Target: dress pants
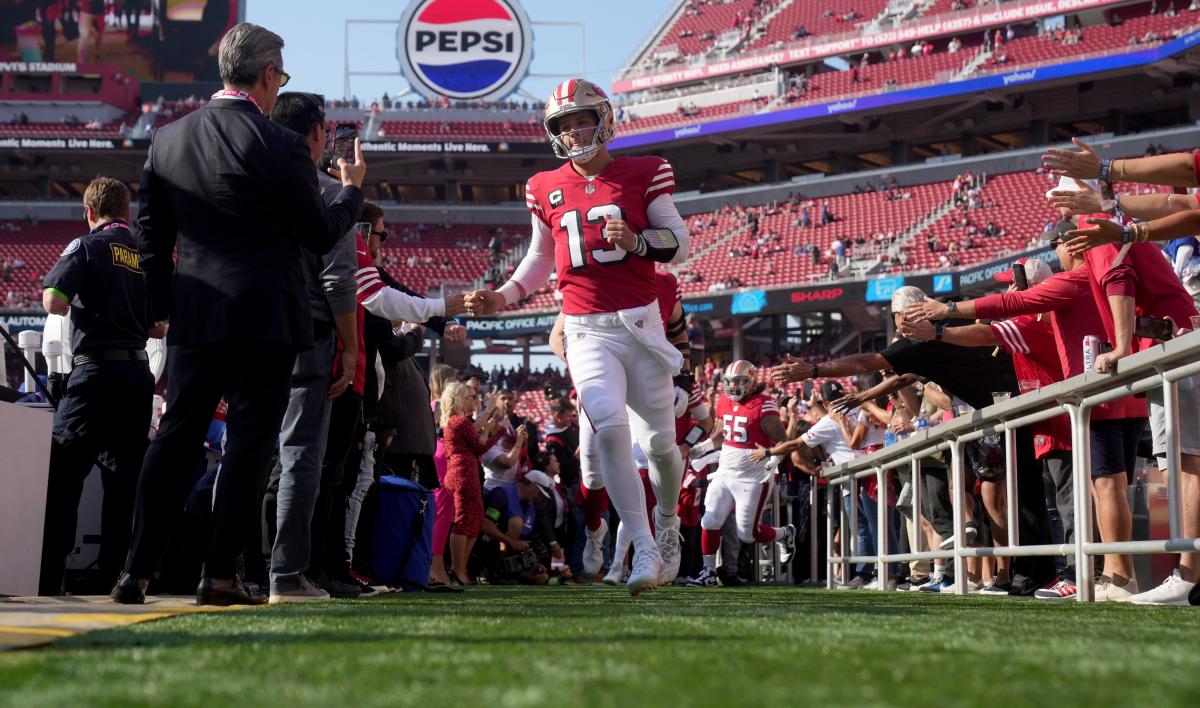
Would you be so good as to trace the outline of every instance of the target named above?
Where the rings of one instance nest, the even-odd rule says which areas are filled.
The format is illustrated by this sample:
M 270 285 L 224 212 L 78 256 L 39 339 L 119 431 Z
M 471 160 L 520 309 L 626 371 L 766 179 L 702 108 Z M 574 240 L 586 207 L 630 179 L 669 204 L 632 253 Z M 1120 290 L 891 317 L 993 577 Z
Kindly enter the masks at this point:
M 170 533 L 186 502 L 192 471 L 219 402 L 223 396 L 228 405 L 226 446 L 214 497 L 204 572 L 210 578 L 233 578 L 236 572 L 236 559 L 246 544 L 256 511 L 256 479 L 270 462 L 288 400 L 290 380 L 296 355 L 293 345 L 271 344 L 224 343 L 193 346 L 174 345 L 168 348 L 168 404 L 157 437 L 150 445 L 138 484 L 132 542 L 125 569 L 133 577 L 148 579 L 154 575 Z
M 311 524 L 312 550 L 309 572 L 315 577 L 326 571 L 335 578 L 345 580 L 349 574 L 349 565 L 345 550 L 345 533 L 347 502 L 358 475 L 358 469 L 347 475 L 348 462 L 355 440 L 362 440 L 362 396 L 351 388 L 332 402 L 332 412 L 320 477 L 319 493 Z
M 66 556 L 73 551 L 76 538 L 77 514 L 85 480 L 97 463 L 101 452 L 107 453 L 107 459 L 100 465 L 104 492 L 101 515 L 101 541 L 98 564 L 104 583 L 111 585 L 116 579 L 128 550 L 133 519 L 134 492 L 146 450 L 151 414 L 154 381 L 146 361 L 102 361 L 82 364 L 71 373 L 54 417 L 39 587 L 40 595 L 62 595 Z

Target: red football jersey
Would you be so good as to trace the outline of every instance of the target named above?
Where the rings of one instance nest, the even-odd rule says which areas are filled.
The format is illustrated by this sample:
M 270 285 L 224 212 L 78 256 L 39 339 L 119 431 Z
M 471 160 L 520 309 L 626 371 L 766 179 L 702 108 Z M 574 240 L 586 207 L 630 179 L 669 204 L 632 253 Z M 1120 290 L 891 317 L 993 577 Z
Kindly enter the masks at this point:
M 719 396 L 716 408 L 716 420 L 722 427 L 724 437 L 722 447 L 730 447 L 749 450 L 756 450 L 758 445 L 769 447 L 775 443 L 761 430 L 764 417 L 779 415 L 777 402 L 771 397 L 764 394 L 755 395 L 738 402 L 733 401 L 725 394 Z
M 1012 355 L 1014 369 L 1019 382 L 1025 382 L 1020 393 L 1026 393 L 1064 380 L 1061 362 L 1058 353 L 1058 342 L 1049 316 L 1022 315 L 1011 319 L 992 322 L 991 326 L 1003 348 Z M 1068 416 L 1065 414 L 1031 426 L 1035 435 L 1035 454 L 1039 459 L 1053 450 L 1071 450 L 1071 431 Z
M 654 275 L 657 288 L 657 299 L 664 327 L 668 324 L 676 303 L 682 301 L 682 293 L 676 276 L 669 272 L 659 272 Z
M 563 313 L 577 315 L 613 312 L 646 305 L 656 298 L 655 263 L 647 258 L 636 257 L 603 239 L 603 229 L 607 218 L 623 218 L 636 234 L 650 228 L 646 207 L 661 195 L 674 193 L 674 179 L 672 166 L 660 157 L 616 157 L 596 178 L 588 179 L 578 174 L 569 161 L 556 170 L 537 173 L 526 184 L 526 206 L 551 230 L 554 239 L 558 289 L 563 293 Z

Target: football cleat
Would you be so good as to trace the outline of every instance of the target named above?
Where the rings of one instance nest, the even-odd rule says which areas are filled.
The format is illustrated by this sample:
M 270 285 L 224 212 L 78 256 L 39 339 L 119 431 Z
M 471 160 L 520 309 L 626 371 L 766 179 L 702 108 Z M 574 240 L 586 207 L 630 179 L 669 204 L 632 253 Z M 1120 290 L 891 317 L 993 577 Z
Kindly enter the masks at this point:
M 604 541 L 608 533 L 608 525 L 606 520 L 601 518 L 599 527 L 595 530 L 586 529 L 586 541 L 582 559 L 584 574 L 590 578 L 595 576 L 602 568 L 604 560 Z
M 626 584 L 627 589 L 632 597 L 637 597 L 640 593 L 653 590 L 658 587 L 663 571 L 663 562 L 657 546 L 652 543 L 642 543 L 640 548 L 635 549 L 633 557 L 631 572 Z
M 779 554 L 779 561 L 781 565 L 787 564 L 794 557 L 796 549 L 796 527 L 789 523 L 786 527 L 788 534 L 785 538 L 781 539 L 776 542 Z
M 657 544 L 662 559 L 663 569 L 659 579 L 659 585 L 669 584 L 678 576 L 681 558 L 681 542 L 682 538 L 679 531 L 680 520 L 677 514 L 667 517 L 660 517 L 657 506 L 654 512 Z

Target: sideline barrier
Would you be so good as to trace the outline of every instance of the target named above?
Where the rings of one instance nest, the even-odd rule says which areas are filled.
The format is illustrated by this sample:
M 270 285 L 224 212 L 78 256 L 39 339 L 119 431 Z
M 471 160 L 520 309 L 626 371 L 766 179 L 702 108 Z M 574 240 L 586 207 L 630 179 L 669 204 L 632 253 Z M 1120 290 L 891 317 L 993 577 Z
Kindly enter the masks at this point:
M 1122 359 L 1115 374 L 1086 373 L 988 407 L 916 433 L 895 444 L 845 464 L 821 471 L 829 483 L 826 504 L 826 587 L 834 588 L 834 564 L 842 564 L 842 581 L 848 581 L 851 563 L 874 563 L 878 579 L 887 579 L 887 564 L 954 557 L 955 594 L 967 594 L 966 558 L 970 557 L 1075 556 L 1079 602 L 1093 601 L 1093 560 L 1096 555 L 1115 554 L 1141 555 L 1200 551 L 1200 538 L 1181 538 L 1180 480 L 1181 466 L 1179 434 L 1178 381 L 1200 373 L 1200 330 Z M 1157 388 L 1162 387 L 1167 425 L 1167 472 L 1169 539 L 1107 543 L 1094 543 L 1091 481 L 1090 416 L 1094 406 Z M 914 523 L 922 508 L 921 460 L 947 450 L 951 453 L 950 470 L 952 491 L 954 549 L 890 555 L 887 538 L 887 493 L 878 494 L 876 504 L 878 538 L 876 555 L 857 554 L 857 503 L 851 503 L 848 515 L 841 504 L 841 488 L 848 486 L 852 500 L 857 502 L 859 480 L 875 476 L 880 490 L 885 490 L 888 471 L 909 467 L 912 474 Z M 1064 414 L 1069 416 L 1071 428 L 1075 542 L 1044 545 L 1019 545 L 1015 430 Z M 965 518 L 961 501 L 965 484 L 964 445 L 994 433 L 1003 433 L 1006 445 L 1006 504 L 1009 544 L 1003 547 L 965 548 Z M 833 514 L 840 514 L 843 532 L 837 554 L 833 546 Z M 1200 425 L 1200 421 L 1186 421 L 1190 425 Z

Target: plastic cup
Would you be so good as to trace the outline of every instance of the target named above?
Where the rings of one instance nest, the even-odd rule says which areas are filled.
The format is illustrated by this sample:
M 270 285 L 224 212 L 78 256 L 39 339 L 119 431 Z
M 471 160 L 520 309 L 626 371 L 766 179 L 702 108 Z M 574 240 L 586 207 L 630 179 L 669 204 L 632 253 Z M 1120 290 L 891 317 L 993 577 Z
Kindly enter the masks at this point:
M 1007 391 L 1001 392 L 992 392 L 992 398 L 994 404 L 999 404 L 1007 401 L 1011 399 L 1011 393 Z
M 1196 315 L 1189 317 L 1191 328 L 1194 330 L 1200 330 L 1200 315 Z
M 1042 386 L 1040 380 L 1034 379 L 1029 380 L 1019 380 L 1019 390 L 1023 393 L 1027 393 L 1038 389 Z

